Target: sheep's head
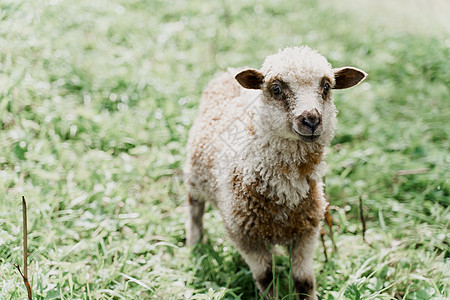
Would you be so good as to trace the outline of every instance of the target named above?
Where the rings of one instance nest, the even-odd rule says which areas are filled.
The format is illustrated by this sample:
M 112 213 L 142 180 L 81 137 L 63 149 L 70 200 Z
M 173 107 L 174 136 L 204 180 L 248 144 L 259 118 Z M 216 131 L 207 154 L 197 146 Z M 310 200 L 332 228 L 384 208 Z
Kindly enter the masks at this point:
M 345 89 L 356 85 L 366 78 L 366 73 L 354 67 L 332 68 L 331 64 L 322 56 L 310 48 L 304 46 L 284 49 L 273 55 L 267 57 L 261 69 L 262 70 L 248 69 L 237 74 L 235 78 L 244 88 L 262 90 L 264 106 L 262 113 L 268 127 L 279 136 L 290 139 L 299 140 L 306 142 L 320 142 L 324 144 L 330 142 L 334 134 L 336 119 L 336 109 L 331 94 L 331 89 Z

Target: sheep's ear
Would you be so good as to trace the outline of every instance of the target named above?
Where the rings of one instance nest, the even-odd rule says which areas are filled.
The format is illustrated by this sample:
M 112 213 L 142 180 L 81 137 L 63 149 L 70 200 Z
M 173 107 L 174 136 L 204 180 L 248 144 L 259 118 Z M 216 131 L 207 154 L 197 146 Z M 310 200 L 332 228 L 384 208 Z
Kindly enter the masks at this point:
M 248 69 L 243 71 L 242 71 L 235 76 L 235 78 L 239 83 L 242 87 L 249 89 L 260 89 L 263 82 L 264 77 L 262 73 L 260 71 L 253 69 Z
M 361 70 L 353 67 L 344 67 L 340 68 L 337 68 L 333 69 L 336 83 L 334 87 L 334 89 L 344 89 L 352 87 L 358 84 L 364 80 L 367 76 L 368 74 Z

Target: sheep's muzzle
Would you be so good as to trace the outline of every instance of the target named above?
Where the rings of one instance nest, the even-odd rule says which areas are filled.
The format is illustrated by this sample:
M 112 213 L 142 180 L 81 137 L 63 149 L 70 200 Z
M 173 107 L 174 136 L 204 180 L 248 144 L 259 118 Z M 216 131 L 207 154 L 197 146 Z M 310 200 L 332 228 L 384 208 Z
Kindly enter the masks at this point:
M 320 113 L 315 108 L 307 111 L 304 111 L 301 115 L 296 118 L 294 126 L 294 130 L 301 139 L 306 142 L 314 142 L 319 138 L 323 131 L 322 121 L 322 117 Z

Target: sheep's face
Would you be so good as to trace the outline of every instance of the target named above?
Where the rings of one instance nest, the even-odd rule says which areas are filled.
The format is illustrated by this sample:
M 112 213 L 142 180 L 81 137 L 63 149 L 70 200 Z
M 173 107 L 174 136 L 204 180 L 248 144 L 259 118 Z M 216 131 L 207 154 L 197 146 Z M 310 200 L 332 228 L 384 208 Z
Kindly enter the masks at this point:
M 352 87 L 362 81 L 367 76 L 364 72 L 352 67 L 333 69 L 324 57 L 307 47 L 287 48 L 274 55 L 267 57 L 260 71 L 252 69 L 245 70 L 236 75 L 236 79 L 243 87 L 251 89 L 261 89 L 263 94 L 263 101 L 262 118 L 266 127 L 280 137 L 295 140 L 301 140 L 309 143 L 316 142 L 329 143 L 333 137 L 336 120 L 336 110 L 331 94 L 331 89 L 340 89 Z

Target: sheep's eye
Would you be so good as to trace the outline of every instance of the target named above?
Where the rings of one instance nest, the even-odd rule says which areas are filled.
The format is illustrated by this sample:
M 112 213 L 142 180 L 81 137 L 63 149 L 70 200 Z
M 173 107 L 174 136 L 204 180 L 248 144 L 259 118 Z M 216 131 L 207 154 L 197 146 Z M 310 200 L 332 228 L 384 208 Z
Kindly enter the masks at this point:
M 330 84 L 329 83 L 325 83 L 324 87 L 323 88 L 323 95 L 326 96 L 327 96 L 328 93 L 330 88 Z
M 282 92 L 281 87 L 279 85 L 275 84 L 272 87 L 273 94 L 276 96 L 280 95 Z

